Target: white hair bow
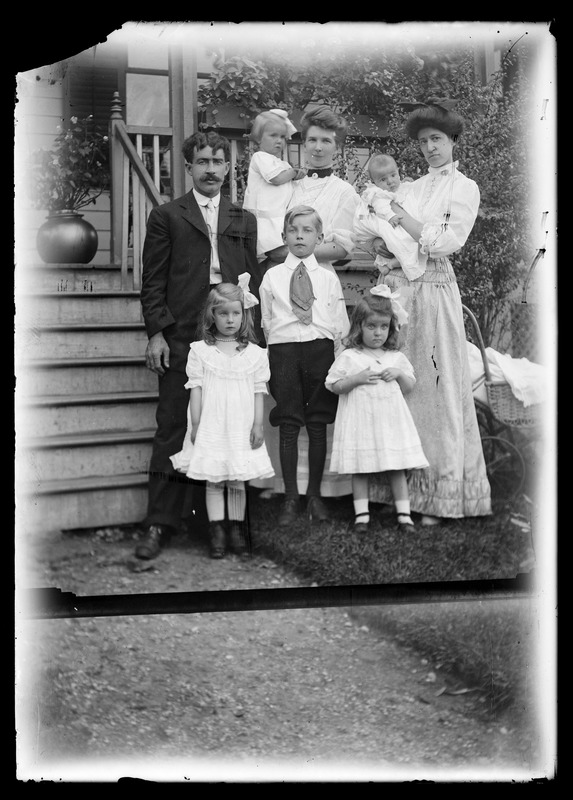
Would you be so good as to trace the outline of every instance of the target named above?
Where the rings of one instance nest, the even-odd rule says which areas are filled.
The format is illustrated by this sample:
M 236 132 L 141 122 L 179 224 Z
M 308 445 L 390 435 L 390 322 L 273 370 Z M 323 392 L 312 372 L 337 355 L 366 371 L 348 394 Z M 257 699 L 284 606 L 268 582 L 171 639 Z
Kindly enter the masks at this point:
M 255 295 L 249 291 L 249 285 L 250 277 L 249 273 L 245 272 L 238 276 L 238 286 L 242 289 L 244 297 L 244 308 L 247 309 L 259 304 L 259 302 Z
M 373 295 L 387 298 L 391 300 L 392 310 L 396 317 L 399 326 L 401 326 L 408 321 L 408 314 L 396 298 L 400 296 L 400 292 L 392 292 L 389 286 L 382 284 L 378 284 L 370 289 L 370 293 Z
M 286 111 L 282 109 L 271 109 L 270 112 L 281 117 L 284 122 L 285 122 L 287 129 L 288 138 L 290 138 L 298 131 L 294 125 L 290 120 Z

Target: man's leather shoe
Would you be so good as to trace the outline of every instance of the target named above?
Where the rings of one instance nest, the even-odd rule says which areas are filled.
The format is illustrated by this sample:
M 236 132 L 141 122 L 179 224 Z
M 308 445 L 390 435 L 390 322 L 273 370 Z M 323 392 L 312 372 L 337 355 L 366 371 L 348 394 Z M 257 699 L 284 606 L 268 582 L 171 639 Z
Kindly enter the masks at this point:
M 156 558 L 169 537 L 169 532 L 166 527 L 159 525 L 150 525 L 143 540 L 137 546 L 135 552 L 137 558 L 149 560 Z
M 209 526 L 209 549 L 210 557 L 214 559 L 220 559 L 225 556 L 226 548 L 226 534 L 224 526 L 222 522 L 211 522 Z
M 278 525 L 281 527 L 286 527 L 292 524 L 297 520 L 299 512 L 299 498 L 286 498 L 283 502 L 278 519 Z
M 308 498 L 307 511 L 310 519 L 322 522 L 329 519 L 329 513 L 322 499 L 317 496 L 311 496 Z

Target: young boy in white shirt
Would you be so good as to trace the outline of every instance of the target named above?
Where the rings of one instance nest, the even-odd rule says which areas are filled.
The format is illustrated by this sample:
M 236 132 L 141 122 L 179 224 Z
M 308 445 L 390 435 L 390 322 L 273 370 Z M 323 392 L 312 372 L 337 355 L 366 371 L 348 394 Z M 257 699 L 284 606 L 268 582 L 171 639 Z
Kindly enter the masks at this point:
M 269 416 L 270 425 L 279 428 L 279 458 L 285 489 L 285 498 L 278 521 L 280 526 L 289 526 L 297 517 L 301 506 L 297 478 L 298 454 L 298 439 L 301 427 L 306 427 L 309 443 L 309 474 L 307 490 L 307 511 L 310 517 L 319 520 L 328 519 L 328 513 L 320 494 L 327 449 L 326 426 L 334 422 L 338 398 L 326 389 L 323 382 L 349 328 L 349 324 L 342 287 L 336 274 L 320 266 L 314 255 L 314 249 L 323 241 L 322 220 L 311 206 L 296 206 L 286 213 L 282 238 L 290 251 L 284 263 L 275 265 L 266 272 L 260 287 L 262 325 L 267 342 L 271 374 L 269 384 L 270 392 L 276 403 Z

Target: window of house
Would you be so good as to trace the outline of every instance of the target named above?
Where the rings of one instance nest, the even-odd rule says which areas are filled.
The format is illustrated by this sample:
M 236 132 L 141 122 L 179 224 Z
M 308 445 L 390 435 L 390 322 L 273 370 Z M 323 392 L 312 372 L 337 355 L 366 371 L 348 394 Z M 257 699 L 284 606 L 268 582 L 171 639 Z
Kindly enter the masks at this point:
M 132 73 L 128 71 L 126 75 L 126 124 L 131 125 L 151 127 L 170 127 L 169 88 L 169 80 L 168 75 L 163 75 L 139 73 Z
M 117 68 L 87 66 L 70 66 L 67 72 L 67 96 L 70 114 L 82 119 L 92 114 L 97 129 L 103 134 L 107 134 L 111 109 L 113 98 L 119 87 L 118 72 Z

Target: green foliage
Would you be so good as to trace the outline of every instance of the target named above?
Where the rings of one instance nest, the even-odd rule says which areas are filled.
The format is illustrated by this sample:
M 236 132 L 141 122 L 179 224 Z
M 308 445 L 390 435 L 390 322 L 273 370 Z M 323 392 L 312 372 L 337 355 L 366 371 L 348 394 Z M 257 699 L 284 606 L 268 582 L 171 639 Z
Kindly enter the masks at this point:
M 58 126 L 58 134 L 52 148 L 48 150 L 43 148 L 33 153 L 30 168 L 30 195 L 35 208 L 49 211 L 76 210 L 96 202 L 97 197 L 109 187 L 109 164 L 108 137 L 97 132 L 94 127 L 93 116 L 81 120 L 75 117 L 71 117 L 69 126 L 64 129 Z
M 249 115 L 253 117 L 264 108 L 277 107 L 274 99 L 278 91 L 278 80 L 274 66 L 261 63 L 242 56 L 233 56 L 225 60 L 220 57 L 215 59 L 213 72 L 207 82 L 199 86 L 198 94 L 199 107 L 201 112 L 210 107 L 216 116 L 218 106 L 225 104 L 240 107 Z
M 516 73 L 516 58 L 510 50 L 498 71 L 485 86 L 475 75 L 475 51 L 471 48 L 444 48 L 437 45 L 425 52 L 406 43 L 387 52 L 356 49 L 352 41 L 329 49 L 292 53 L 277 47 L 258 61 L 239 54 L 228 59 L 218 58 L 211 78 L 198 92 L 202 108 L 226 104 L 240 106 L 251 119 L 264 108 L 281 107 L 290 112 L 304 109 L 308 104 L 319 103 L 334 107 L 348 120 L 350 133 L 337 165 L 340 175 L 357 174 L 354 184 L 359 192 L 366 180 L 357 148 L 393 153 L 403 174 L 415 179 L 428 170 L 416 144 L 406 139 L 403 130 L 405 116 L 398 103 L 401 99 L 424 99 L 430 96 L 447 96 L 458 100 L 457 109 L 466 120 L 466 128 L 455 153 L 463 173 L 477 181 L 481 195 L 480 213 L 466 245 L 452 257 L 464 302 L 474 311 L 486 342 L 498 339 L 507 323 L 508 300 L 525 276 L 526 266 L 534 256 L 527 206 L 529 183 L 527 127 L 529 107 L 529 89 L 524 69 Z M 371 135 L 355 126 L 357 115 L 371 117 Z M 240 163 L 239 185 L 244 182 L 248 164 L 248 152 Z M 379 131 L 381 119 L 388 124 L 388 135 L 381 138 Z

